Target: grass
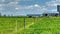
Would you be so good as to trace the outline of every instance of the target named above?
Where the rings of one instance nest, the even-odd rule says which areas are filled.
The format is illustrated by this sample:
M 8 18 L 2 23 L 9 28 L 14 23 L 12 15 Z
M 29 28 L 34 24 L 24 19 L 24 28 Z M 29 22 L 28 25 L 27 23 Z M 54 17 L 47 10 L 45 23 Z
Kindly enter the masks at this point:
M 24 30 L 24 18 L 0 18 L 0 34 L 60 34 L 60 17 L 42 17 L 38 18 L 25 18 L 26 25 Z M 17 23 L 17 27 L 16 26 L 16 21 Z M 17 29 L 17 33 L 16 31 L 16 27 Z

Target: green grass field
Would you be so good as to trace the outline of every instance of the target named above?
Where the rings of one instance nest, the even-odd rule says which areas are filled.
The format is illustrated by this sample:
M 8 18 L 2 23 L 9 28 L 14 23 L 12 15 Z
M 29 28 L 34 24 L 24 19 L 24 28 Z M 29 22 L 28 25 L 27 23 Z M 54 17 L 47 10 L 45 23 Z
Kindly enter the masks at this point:
M 60 34 L 60 17 L 41 17 L 39 18 L 25 18 L 25 21 L 26 25 L 24 29 L 24 18 L 0 18 L 0 34 Z

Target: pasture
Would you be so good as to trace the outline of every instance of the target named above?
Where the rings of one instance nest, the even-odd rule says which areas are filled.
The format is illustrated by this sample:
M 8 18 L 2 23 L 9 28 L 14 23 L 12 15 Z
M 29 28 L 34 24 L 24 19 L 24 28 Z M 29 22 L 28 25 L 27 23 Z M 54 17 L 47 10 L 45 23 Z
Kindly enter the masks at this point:
M 60 34 L 60 17 L 45 17 L 33 18 L 25 18 L 25 21 L 24 18 L 16 18 L 18 17 L 14 18 L 9 17 L 11 18 L 6 17 L 8 18 L 6 18 L 2 17 L 4 18 L 0 18 L 0 34 Z M 24 23 L 25 23 L 25 24 L 24 25 Z

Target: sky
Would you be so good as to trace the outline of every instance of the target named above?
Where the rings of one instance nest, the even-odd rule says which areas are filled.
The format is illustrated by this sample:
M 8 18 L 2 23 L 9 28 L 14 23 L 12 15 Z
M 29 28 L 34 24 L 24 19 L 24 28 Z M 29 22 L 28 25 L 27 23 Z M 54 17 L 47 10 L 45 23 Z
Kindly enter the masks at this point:
M 0 12 L 3 16 L 4 14 L 8 16 L 8 15 L 13 16 L 26 16 L 28 14 L 41 14 L 45 12 L 55 12 L 53 13 L 57 12 L 57 5 L 60 5 L 60 0 L 0 0 Z

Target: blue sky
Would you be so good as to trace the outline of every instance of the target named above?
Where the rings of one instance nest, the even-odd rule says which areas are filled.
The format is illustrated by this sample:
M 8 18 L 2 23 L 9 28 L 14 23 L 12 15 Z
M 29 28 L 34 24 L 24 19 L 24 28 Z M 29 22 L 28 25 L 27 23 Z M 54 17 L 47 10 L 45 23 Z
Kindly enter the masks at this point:
M 46 1 L 47 2 L 52 0 L 34 0 L 30 1 L 20 1 L 19 3 L 22 5 L 35 5 L 33 4 L 45 5 Z
M 0 12 L 3 16 L 4 14 L 9 15 L 20 16 L 21 15 L 25 16 L 27 14 L 41 14 L 45 12 L 57 12 L 57 5 L 60 5 L 60 0 L 0 0 Z

